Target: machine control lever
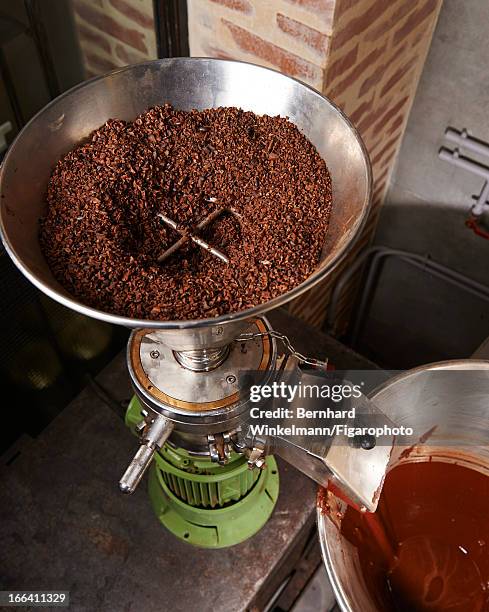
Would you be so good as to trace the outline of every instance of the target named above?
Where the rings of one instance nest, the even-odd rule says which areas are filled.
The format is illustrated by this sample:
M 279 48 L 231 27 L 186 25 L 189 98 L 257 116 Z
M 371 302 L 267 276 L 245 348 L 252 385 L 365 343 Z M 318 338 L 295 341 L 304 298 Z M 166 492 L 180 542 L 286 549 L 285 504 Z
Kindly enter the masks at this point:
M 131 494 L 135 491 L 145 472 L 152 460 L 155 452 L 160 449 L 169 437 L 173 430 L 174 426 L 173 422 L 161 415 L 156 415 L 153 417 L 148 416 L 145 420 L 147 424 L 143 429 L 141 437 L 141 445 L 133 459 L 119 482 L 120 491 L 126 494 Z

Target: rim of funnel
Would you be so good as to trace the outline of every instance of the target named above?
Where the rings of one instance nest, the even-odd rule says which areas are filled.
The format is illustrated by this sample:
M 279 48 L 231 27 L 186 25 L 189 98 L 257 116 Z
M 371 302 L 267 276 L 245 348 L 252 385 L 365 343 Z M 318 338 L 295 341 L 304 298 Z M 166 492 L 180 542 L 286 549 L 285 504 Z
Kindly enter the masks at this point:
M 0 168 L 0 185 L 2 181 L 5 169 L 18 141 L 38 117 L 61 100 L 92 83 L 106 78 L 114 74 L 129 71 L 136 66 L 142 66 L 176 62 L 200 62 L 242 64 L 261 70 L 275 73 L 286 79 L 294 81 L 331 106 L 349 127 L 353 136 L 357 140 L 366 160 L 366 178 L 367 184 L 366 195 L 363 205 L 363 212 L 351 240 L 342 246 L 331 261 L 321 270 L 316 270 L 303 282 L 289 291 L 268 301 L 245 310 L 225 314 L 210 318 L 198 319 L 166 320 L 138 319 L 115 314 L 94 308 L 84 304 L 73 297 L 58 283 L 63 291 L 58 291 L 50 287 L 32 273 L 18 256 L 7 238 L 2 215 L 0 215 L 0 236 L 5 249 L 16 266 L 35 287 L 63 306 L 87 316 L 110 323 L 132 328 L 152 328 L 169 329 L 200 328 L 240 321 L 251 318 L 283 305 L 299 296 L 310 289 L 332 272 L 354 245 L 366 223 L 371 204 L 373 178 L 369 155 L 365 145 L 357 129 L 346 115 L 335 103 L 312 87 L 299 80 L 274 69 L 243 61 L 226 59 L 201 57 L 177 57 L 173 58 L 162 58 L 124 66 L 86 80 L 74 86 L 52 100 L 35 114 L 18 133 L 7 151 Z

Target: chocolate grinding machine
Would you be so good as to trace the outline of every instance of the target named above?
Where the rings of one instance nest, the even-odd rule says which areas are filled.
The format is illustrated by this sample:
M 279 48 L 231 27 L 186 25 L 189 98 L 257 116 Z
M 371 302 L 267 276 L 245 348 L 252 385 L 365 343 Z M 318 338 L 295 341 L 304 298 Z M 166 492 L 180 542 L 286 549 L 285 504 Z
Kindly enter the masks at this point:
M 278 494 L 278 469 L 271 453 L 274 449 L 324 486 L 329 479 L 336 479 L 351 498 L 373 511 L 391 450 L 385 447 L 367 449 L 346 444 L 337 447 L 328 440 L 319 445 L 274 445 L 273 440 L 257 440 L 245 435 L 250 405 L 245 389 L 240 388 L 238 374 L 246 369 L 258 372 L 258 383 L 264 383 L 288 362 L 312 361 L 299 355 L 285 356 L 280 340 L 288 341 L 272 329 L 263 314 L 301 295 L 327 276 L 350 249 L 365 222 L 370 203 L 371 171 L 366 149 L 352 125 L 337 107 L 312 89 L 277 72 L 246 63 L 211 59 L 182 58 L 159 60 L 123 68 L 81 84 L 52 101 L 26 125 L 6 155 L 1 172 L 1 229 L 5 248 L 21 272 L 46 295 L 83 315 L 133 328 L 127 351 L 128 368 L 135 394 L 126 414 L 126 423 L 140 439 L 139 449 L 119 483 L 122 492 L 132 493 L 150 464 L 149 491 L 155 512 L 163 524 L 177 536 L 198 546 L 223 547 L 242 541 L 262 527 L 271 514 Z M 39 248 L 39 219 L 43 214 L 47 181 L 57 160 L 110 118 L 131 120 L 148 108 L 167 103 L 184 110 L 234 106 L 260 114 L 288 116 L 310 140 L 327 162 L 332 177 L 334 205 L 319 267 L 305 282 L 287 293 L 257 307 L 209 319 L 182 321 L 137 320 L 90 308 L 67 293 L 53 277 Z

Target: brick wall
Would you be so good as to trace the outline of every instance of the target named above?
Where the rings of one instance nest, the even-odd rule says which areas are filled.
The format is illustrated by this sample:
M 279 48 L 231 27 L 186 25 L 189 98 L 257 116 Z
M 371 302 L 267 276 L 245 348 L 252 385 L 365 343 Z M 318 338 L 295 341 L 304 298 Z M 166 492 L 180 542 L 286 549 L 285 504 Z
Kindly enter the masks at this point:
M 372 238 L 386 191 L 387 186 L 401 142 L 441 5 L 441 0 L 336 0 L 335 19 L 323 92 L 340 106 L 356 125 L 368 149 L 372 164 L 374 181 L 372 211 L 363 235 L 351 254 L 338 269 L 337 273 L 311 292 L 306 301 L 292 305 L 292 311 L 317 325 L 322 323 L 335 279 L 356 256 L 360 250 L 368 245 Z M 336 328 L 339 333 L 345 328 L 358 286 L 358 277 L 345 290 L 338 305 L 336 317 Z
M 350 117 L 359 130 L 370 153 L 374 175 L 373 208 L 364 233 L 350 256 L 333 276 L 290 306 L 293 313 L 316 325 L 323 323 L 332 286 L 338 274 L 371 240 L 387 185 L 399 147 L 441 5 L 441 0 L 188 0 L 190 49 L 192 55 L 234 58 L 274 67 L 312 85 L 336 102 Z M 343 327 L 358 283 L 352 282 L 347 288 L 340 303 L 337 320 L 338 328 Z
M 156 43 L 152 0 L 72 0 L 79 40 L 83 58 L 86 76 L 89 77 L 103 73 L 125 65 L 156 58 Z
M 300 79 L 321 90 L 323 86 L 333 23 L 334 0 L 188 0 L 190 54 L 194 56 L 206 56 L 239 59 L 274 68 Z

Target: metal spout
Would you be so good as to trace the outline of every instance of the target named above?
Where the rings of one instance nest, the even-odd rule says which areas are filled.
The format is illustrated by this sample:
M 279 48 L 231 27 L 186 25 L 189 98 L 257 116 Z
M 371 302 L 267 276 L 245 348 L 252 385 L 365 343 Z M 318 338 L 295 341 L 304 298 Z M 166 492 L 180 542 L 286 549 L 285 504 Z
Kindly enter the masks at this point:
M 320 409 L 326 408 L 327 402 L 317 398 L 307 398 L 296 396 L 294 400 L 287 403 L 287 414 L 282 417 L 283 399 L 273 399 L 266 407 L 273 411 L 278 408 L 278 415 L 269 429 L 272 433 L 266 440 L 266 453 L 278 455 L 324 487 L 334 484 L 343 494 L 347 501 L 371 512 L 375 512 L 394 444 L 394 436 L 389 434 L 378 438 L 363 431 L 367 429 L 378 431 L 384 426 L 393 426 L 391 422 L 364 394 L 358 396 L 345 399 L 334 407 L 351 414 L 347 419 L 321 418 L 314 416 L 310 418 L 296 417 L 300 410 L 308 411 L 315 416 Z M 289 356 L 279 375 L 281 383 L 293 386 L 300 385 L 304 388 L 341 382 L 317 371 L 304 371 L 299 368 L 297 360 Z M 256 446 L 256 437 L 248 446 Z M 361 434 L 351 435 L 361 430 Z
M 391 454 L 392 446 L 374 446 L 370 448 L 352 446 L 343 438 L 336 436 L 331 440 L 317 442 L 305 437 L 300 441 L 280 437 L 274 440 L 273 447 L 273 452 L 278 455 L 319 484 L 325 487 L 334 484 L 344 495 L 346 500 L 373 513 L 376 509 Z

